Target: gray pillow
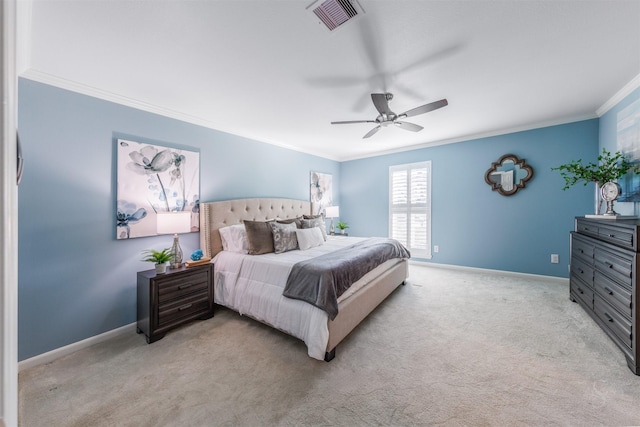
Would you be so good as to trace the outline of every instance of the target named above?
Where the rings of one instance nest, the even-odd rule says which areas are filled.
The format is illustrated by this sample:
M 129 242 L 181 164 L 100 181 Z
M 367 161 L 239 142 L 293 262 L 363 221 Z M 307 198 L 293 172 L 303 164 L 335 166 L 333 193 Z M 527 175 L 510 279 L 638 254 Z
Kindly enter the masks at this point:
M 277 219 L 276 221 L 281 224 L 288 224 L 295 223 L 297 227 L 297 228 L 301 228 L 301 223 L 302 217 L 297 217 L 299 218 L 283 219 Z
M 306 229 L 316 227 L 320 228 L 324 240 L 327 241 L 326 226 L 325 221 L 323 215 L 313 219 L 305 219 L 301 220 L 301 228 Z
M 279 222 L 271 222 L 270 225 L 272 230 L 275 253 L 280 253 L 297 249 L 298 245 L 297 237 L 295 231 L 297 227 L 295 222 L 284 224 L 278 221 Z
M 247 238 L 249 246 L 248 254 L 252 255 L 256 255 L 274 252 L 274 246 L 273 235 L 270 223 L 271 221 L 253 221 L 243 220 L 247 234 Z

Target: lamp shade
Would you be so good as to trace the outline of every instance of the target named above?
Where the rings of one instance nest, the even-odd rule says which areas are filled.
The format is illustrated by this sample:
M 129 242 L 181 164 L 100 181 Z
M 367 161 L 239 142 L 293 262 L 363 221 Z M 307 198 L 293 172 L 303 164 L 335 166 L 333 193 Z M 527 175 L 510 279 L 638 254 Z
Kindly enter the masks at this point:
M 185 212 L 161 212 L 157 213 L 157 234 L 170 234 L 187 233 L 191 231 L 191 214 L 190 210 Z
M 325 214 L 327 218 L 334 218 L 339 217 L 339 206 L 330 206 L 325 208 Z

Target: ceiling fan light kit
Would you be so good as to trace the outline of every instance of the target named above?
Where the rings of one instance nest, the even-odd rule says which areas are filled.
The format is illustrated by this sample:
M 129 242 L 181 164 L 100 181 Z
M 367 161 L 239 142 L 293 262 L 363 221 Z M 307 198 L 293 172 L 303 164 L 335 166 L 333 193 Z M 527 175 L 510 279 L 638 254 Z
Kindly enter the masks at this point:
M 392 124 L 402 129 L 414 132 L 422 131 L 423 127 L 409 122 L 404 122 L 400 120 L 429 112 L 449 105 L 447 99 L 443 99 L 417 107 L 400 114 L 395 113 L 389 108 L 389 103 L 393 98 L 393 94 L 389 93 L 373 93 L 371 96 L 373 103 L 379 113 L 378 117 L 374 120 L 337 121 L 330 122 L 333 124 L 375 123 L 378 125 L 364 135 L 363 139 L 370 137 L 379 131 L 382 127 L 386 127 Z

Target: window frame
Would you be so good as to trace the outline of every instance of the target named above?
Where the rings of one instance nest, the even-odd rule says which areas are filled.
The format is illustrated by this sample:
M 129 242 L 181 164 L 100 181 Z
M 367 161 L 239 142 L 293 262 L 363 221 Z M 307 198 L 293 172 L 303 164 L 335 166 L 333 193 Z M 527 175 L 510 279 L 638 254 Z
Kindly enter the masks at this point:
M 431 239 L 432 221 L 431 217 L 432 195 L 431 189 L 432 173 L 432 165 L 430 160 L 425 161 L 389 166 L 389 198 L 388 202 L 389 208 L 389 216 L 388 233 L 389 237 L 393 237 L 393 225 L 394 227 L 393 215 L 399 213 L 405 213 L 408 217 L 406 234 L 407 248 L 411 253 L 412 258 L 432 259 Z M 426 169 L 426 200 L 424 204 L 413 204 L 410 202 L 411 198 L 411 172 L 417 169 Z M 411 239 L 411 229 L 412 222 L 410 219 L 412 214 L 421 213 L 426 214 L 425 239 L 425 244 L 426 248 L 415 248 Z M 393 174 L 399 171 L 407 171 L 407 203 L 403 206 L 394 205 Z

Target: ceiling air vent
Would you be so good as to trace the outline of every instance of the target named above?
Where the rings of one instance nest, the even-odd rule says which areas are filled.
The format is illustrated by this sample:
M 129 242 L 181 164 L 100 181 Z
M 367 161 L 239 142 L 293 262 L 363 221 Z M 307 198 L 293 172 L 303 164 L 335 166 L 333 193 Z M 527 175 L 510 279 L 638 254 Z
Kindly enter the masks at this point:
M 363 9 L 359 5 L 356 0 L 318 0 L 309 6 L 313 12 L 328 29 L 332 31 L 352 19 L 355 18 L 364 13 Z

